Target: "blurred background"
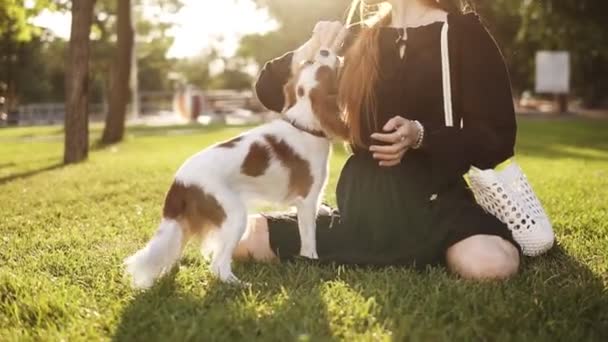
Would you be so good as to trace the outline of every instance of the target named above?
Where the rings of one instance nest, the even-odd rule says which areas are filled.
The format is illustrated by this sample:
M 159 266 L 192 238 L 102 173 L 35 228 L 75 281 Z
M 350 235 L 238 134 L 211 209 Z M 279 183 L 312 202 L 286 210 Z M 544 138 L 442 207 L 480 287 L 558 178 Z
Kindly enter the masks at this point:
M 203 148 L 227 140 L 276 115 L 263 110 L 251 88 L 262 64 L 306 42 L 317 20 L 343 20 L 349 0 L 0 0 L 0 341 L 237 341 L 420 341 L 608 341 L 608 39 L 608 0 L 474 0 L 477 12 L 499 42 L 510 69 L 518 117 L 516 159 L 551 219 L 558 243 L 546 257 L 525 260 L 519 276 L 504 284 L 465 282 L 439 268 L 421 272 L 398 267 L 368 268 L 321 266 L 306 262 L 234 265 L 251 287 L 222 286 L 214 279 L 196 247 L 188 250 L 180 269 L 147 292 L 132 292 L 120 266 L 124 257 L 141 247 L 158 223 L 164 195 L 173 180 L 176 167 Z M 324 202 L 335 206 L 338 177 L 350 153 L 341 143 L 334 144 Z M 253 211 L 284 210 L 276 206 L 262 206 Z
M 88 120 L 100 123 L 114 115 L 127 123 L 163 124 L 185 122 L 254 123 L 268 117 L 252 93 L 252 83 L 263 63 L 296 47 L 307 39 L 316 21 L 344 18 L 349 0 L 98 0 L 84 0 L 79 3 L 93 2 L 89 40 Z M 600 0 L 479 0 L 473 5 L 501 46 L 510 70 L 519 114 L 540 115 L 562 114 L 607 117 L 608 99 L 608 26 L 606 22 L 608 3 Z M 75 9 L 68 0 L 0 0 L 0 126 L 63 124 L 66 113 L 66 73 L 71 65 L 68 59 L 72 18 Z M 125 102 L 125 113 L 114 113 L 119 106 L 111 106 L 113 102 Z M 127 88 L 112 86 L 128 80 Z M 554 92 L 548 83 L 561 83 Z M 123 89 L 129 89 L 128 96 L 119 96 Z

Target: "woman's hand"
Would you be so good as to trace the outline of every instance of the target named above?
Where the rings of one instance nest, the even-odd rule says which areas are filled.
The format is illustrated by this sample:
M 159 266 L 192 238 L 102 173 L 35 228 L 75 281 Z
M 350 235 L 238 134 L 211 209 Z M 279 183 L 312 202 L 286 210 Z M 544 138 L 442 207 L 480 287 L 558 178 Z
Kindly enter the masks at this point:
M 391 144 L 392 145 L 374 145 L 370 146 L 370 150 L 373 154 L 374 159 L 379 160 L 379 166 L 389 167 L 398 165 L 406 152 L 415 144 L 421 132 L 419 127 L 412 121 L 406 119 L 400 116 L 395 116 L 387 122 L 382 131 L 390 133 L 375 133 L 371 135 L 371 138 L 378 141 Z
M 316 53 L 321 49 L 326 49 L 331 51 L 337 53 L 344 41 L 348 33 L 348 31 L 340 21 L 321 21 L 314 26 L 312 37 L 307 42 L 295 51 L 292 64 L 295 67 L 299 66 L 302 62 L 313 59 Z
M 348 31 L 341 22 L 337 21 L 330 22 L 328 21 L 321 21 L 316 24 L 313 30 L 313 34 L 311 39 L 317 43 L 320 49 L 326 49 L 330 50 L 335 53 L 337 53 L 339 48 L 341 47 L 347 35 Z

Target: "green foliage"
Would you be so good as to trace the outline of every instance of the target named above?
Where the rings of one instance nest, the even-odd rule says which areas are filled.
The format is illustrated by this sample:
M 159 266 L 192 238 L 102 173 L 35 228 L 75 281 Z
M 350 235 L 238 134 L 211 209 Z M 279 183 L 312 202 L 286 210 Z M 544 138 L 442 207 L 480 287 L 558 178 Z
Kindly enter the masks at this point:
M 225 89 L 244 90 L 248 90 L 252 88 L 253 78 L 252 76 L 238 69 L 225 69 L 222 73 L 212 78 L 207 86 L 201 89 Z
M 20 102 L 25 103 L 52 102 L 61 100 L 65 98 L 65 60 L 67 52 L 67 42 L 60 39 L 54 39 L 46 40 L 42 38 L 35 38 L 28 43 L 23 45 L 23 52 L 19 61 L 20 67 L 20 71 L 18 75 L 18 84 L 27 85 L 20 87 Z
M 608 33 L 605 22 L 608 6 L 606 2 L 591 0 L 571 0 L 523 1 L 496 0 L 492 1 L 478 1 L 477 8 L 496 37 L 502 48 L 509 65 L 514 85 L 517 90 L 532 89 L 534 84 L 535 55 L 538 50 L 566 50 L 571 52 L 572 62 L 573 89 L 575 94 L 583 97 L 589 106 L 599 105 L 608 92 Z
M 9 39 L 15 42 L 25 42 L 29 41 L 39 33 L 39 29 L 28 21 L 44 9 L 56 9 L 56 4 L 50 0 L 38 0 L 32 1 L 26 8 L 24 0 L 0 0 L 0 35 L 5 39 Z
M 571 52 L 573 68 L 573 82 L 576 92 L 583 96 L 590 105 L 597 105 L 601 100 L 606 98 L 608 91 L 608 30 L 606 24 L 606 16 L 608 12 L 608 5 L 605 1 L 589 0 L 547 0 L 545 1 L 524 1 L 520 10 L 523 20 L 518 37 L 518 43 L 522 42 L 533 45 L 539 49 L 566 50 Z
M 218 57 L 214 54 L 208 54 L 206 55 L 201 55 L 190 58 L 177 61 L 174 67 L 174 71 L 179 77 L 179 82 L 193 85 L 200 89 L 206 89 L 211 79 L 209 65 L 213 59 Z
M 67 45 L 65 41 L 54 36 L 50 33 L 29 23 L 30 19 L 45 9 L 56 11 L 70 11 L 70 2 L 66 0 L 36 0 L 32 8 L 23 7 L 24 0 L 0 0 L 0 96 L 4 86 L 9 85 L 15 98 L 21 103 L 52 102 L 64 102 L 64 65 Z M 137 19 L 137 54 L 139 61 L 139 81 L 141 90 L 171 90 L 172 85 L 168 77 L 174 62 L 164 56 L 174 41 L 167 33 L 172 24 L 163 21 L 159 18 L 143 18 L 142 5 L 150 6 L 162 13 L 173 13 L 181 7 L 181 0 L 162 1 L 158 0 L 140 0 L 135 3 L 134 13 Z M 115 31 L 116 19 L 116 2 L 112 0 L 97 0 L 92 31 L 92 53 L 90 90 L 92 102 L 103 102 L 109 84 L 110 66 L 116 39 Z
M 136 55 L 138 59 L 138 66 L 139 88 L 143 90 L 158 91 L 172 90 L 171 81 L 167 79 L 174 61 L 166 58 L 166 54 L 173 42 L 173 38 L 167 34 L 172 25 L 158 17 L 151 18 L 144 16 L 143 10 L 146 5 L 151 12 L 157 12 L 169 14 L 177 12 L 182 7 L 182 0 L 138 0 L 133 2 L 133 14 L 136 32 Z M 116 2 L 112 0 L 97 0 L 93 31 L 94 37 L 92 44 L 92 75 L 93 79 L 92 84 L 93 101 L 98 102 L 103 101 L 108 93 L 110 69 L 116 41 Z
M 219 51 L 212 50 L 209 52 L 203 53 L 197 56 L 177 61 L 173 69 L 175 73 L 179 76 L 180 83 L 193 85 L 199 89 L 207 90 L 212 89 L 223 89 L 246 90 L 251 89 L 254 80 L 252 76 L 245 72 L 247 64 L 242 58 L 228 58 L 220 57 Z M 210 65 L 218 64 L 218 70 L 212 75 Z
M 158 223 L 163 197 L 175 171 L 184 159 L 205 146 L 240 133 L 242 128 L 188 126 L 174 127 L 130 127 L 126 143 L 92 151 L 88 162 L 61 168 L 62 132 L 60 127 L 0 129 L 0 341 L 43 340 L 190 341 L 291 341 L 295 340 L 412 341 L 605 341 L 608 336 L 608 173 L 608 123 L 570 120 L 548 121 L 521 120 L 517 150 L 519 160 L 552 219 L 560 246 L 543 257 L 525 260 L 520 274 L 506 283 L 479 283 L 464 281 L 439 268 L 421 272 L 395 267 L 371 269 L 312 265 L 307 263 L 259 264 L 236 263 L 236 275 L 253 284 L 251 288 L 237 288 L 218 283 L 211 276 L 196 244 L 190 245 L 179 271 L 147 292 L 132 291 L 120 268 L 122 259 L 142 246 L 152 235 Z M 333 204 L 337 175 L 347 155 L 338 147 L 333 154 L 327 200 Z M 100 135 L 100 126 L 91 129 L 93 140 Z
M 30 20 L 44 9 L 55 9 L 57 4 L 49 0 L 40 0 L 32 1 L 25 6 L 25 0 L 0 0 L 0 96 L 6 97 L 9 110 L 14 109 L 20 95 L 19 93 L 20 85 L 27 85 L 27 82 L 23 82 L 24 74 L 21 69 L 28 66 L 22 65 L 27 53 L 36 49 L 26 46 L 33 40 L 39 38 L 42 33 L 41 29 L 31 24 Z
M 167 32 L 173 25 L 163 21 L 159 18 L 144 18 L 142 12 L 142 5 L 147 2 L 143 1 L 136 8 L 137 19 L 136 22 L 136 39 L 137 45 L 136 50 L 136 54 L 138 61 L 138 67 L 139 89 L 147 91 L 166 91 L 172 89 L 172 81 L 168 78 L 170 71 L 174 69 L 175 60 L 167 59 L 166 55 L 174 40 Z M 178 11 L 179 1 L 167 2 L 157 1 L 156 5 L 159 11 L 172 13 Z

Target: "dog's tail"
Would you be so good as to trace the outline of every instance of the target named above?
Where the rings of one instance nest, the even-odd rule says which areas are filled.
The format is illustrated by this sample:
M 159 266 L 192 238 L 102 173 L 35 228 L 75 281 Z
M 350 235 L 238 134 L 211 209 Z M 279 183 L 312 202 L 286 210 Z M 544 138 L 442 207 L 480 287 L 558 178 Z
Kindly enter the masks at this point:
M 148 242 L 146 246 L 131 256 L 125 259 L 124 263 L 128 274 L 132 275 L 132 287 L 145 289 L 151 287 L 156 279 L 172 269 L 180 258 L 185 240 L 185 233 L 180 225 L 176 220 L 164 218 L 161 223 L 158 230 L 153 238 Z

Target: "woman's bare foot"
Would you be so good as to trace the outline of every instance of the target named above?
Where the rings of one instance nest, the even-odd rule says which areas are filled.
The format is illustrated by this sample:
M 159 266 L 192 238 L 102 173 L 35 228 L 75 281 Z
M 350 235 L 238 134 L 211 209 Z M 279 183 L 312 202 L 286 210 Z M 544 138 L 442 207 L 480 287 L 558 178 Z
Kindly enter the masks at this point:
M 233 259 L 241 261 L 249 261 L 251 260 L 263 262 L 277 261 L 277 257 L 272 250 L 270 245 L 268 223 L 266 218 L 260 215 L 249 215 L 247 228 L 241 240 L 237 246 L 233 254 Z

